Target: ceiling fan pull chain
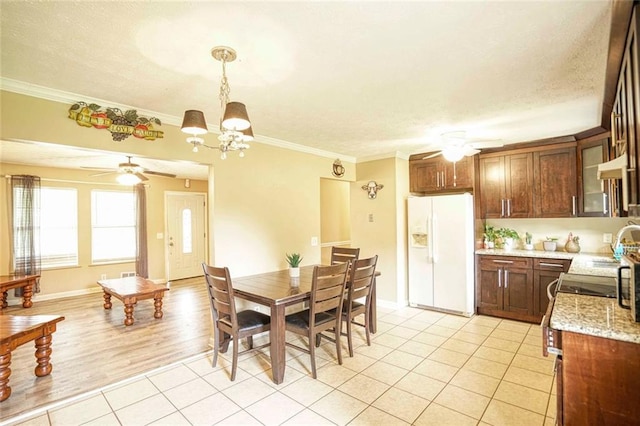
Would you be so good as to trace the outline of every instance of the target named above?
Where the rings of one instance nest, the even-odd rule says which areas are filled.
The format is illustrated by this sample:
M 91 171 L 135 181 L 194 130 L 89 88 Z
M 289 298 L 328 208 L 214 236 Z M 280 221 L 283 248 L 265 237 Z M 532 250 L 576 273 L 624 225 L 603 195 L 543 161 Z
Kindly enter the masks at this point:
M 456 164 L 455 160 L 453 163 L 453 186 L 456 187 L 457 185 L 456 165 Z

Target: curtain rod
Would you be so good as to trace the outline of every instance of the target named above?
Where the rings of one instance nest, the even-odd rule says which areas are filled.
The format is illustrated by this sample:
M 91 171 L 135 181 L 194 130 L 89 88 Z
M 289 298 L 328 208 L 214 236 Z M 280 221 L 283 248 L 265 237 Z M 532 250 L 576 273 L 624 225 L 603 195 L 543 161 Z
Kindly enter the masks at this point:
M 41 181 L 48 182 L 66 183 L 81 184 L 94 185 L 117 186 L 124 186 L 118 183 L 91 182 L 72 180 L 59 179 L 45 178 L 41 178 Z M 10 179 L 13 175 L 4 175 L 5 179 Z M 144 184 L 146 188 L 150 185 Z

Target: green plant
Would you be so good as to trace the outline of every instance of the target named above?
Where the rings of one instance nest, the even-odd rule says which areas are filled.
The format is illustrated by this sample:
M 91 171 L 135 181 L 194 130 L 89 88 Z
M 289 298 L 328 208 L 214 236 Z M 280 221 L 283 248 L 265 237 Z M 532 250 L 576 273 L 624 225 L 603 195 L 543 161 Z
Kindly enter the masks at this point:
M 525 243 L 528 244 L 532 244 L 532 234 L 531 234 L 528 232 L 526 232 L 525 235 Z
M 487 242 L 495 242 L 497 236 L 494 227 L 489 225 L 485 225 L 484 230 L 484 236 Z
M 559 238 L 557 237 L 546 237 L 546 240 L 549 241 L 558 241 Z
M 295 268 L 295 267 L 299 267 L 301 262 L 304 258 L 298 253 L 286 254 L 286 255 L 286 260 L 290 267 Z
M 496 235 L 501 238 L 503 239 L 507 238 L 511 238 L 515 240 L 519 240 L 520 238 L 518 233 L 514 230 L 510 228 L 500 228 L 496 230 Z

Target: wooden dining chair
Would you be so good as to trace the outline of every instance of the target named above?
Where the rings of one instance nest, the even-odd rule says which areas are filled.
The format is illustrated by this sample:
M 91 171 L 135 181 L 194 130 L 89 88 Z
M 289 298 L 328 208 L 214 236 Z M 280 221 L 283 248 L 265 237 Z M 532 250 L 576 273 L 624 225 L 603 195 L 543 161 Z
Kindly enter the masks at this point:
M 315 355 L 316 342 L 319 343 L 321 332 L 329 330 L 334 330 L 338 363 L 342 364 L 340 339 L 341 329 L 341 316 L 335 314 L 342 311 L 349 262 L 328 266 L 314 266 L 310 299 L 309 309 L 285 316 L 286 330 L 308 338 L 308 349 L 286 341 L 288 346 L 298 349 L 310 355 L 313 379 L 317 378 Z
M 331 259 L 330 264 L 333 265 L 340 263 L 344 263 L 348 261 L 353 262 L 358 259 L 360 250 L 361 249 L 357 248 L 339 247 L 333 246 L 331 252 Z
M 346 324 L 349 353 L 350 357 L 353 357 L 352 331 L 352 325 L 354 324 L 365 328 L 367 345 L 371 346 L 370 332 L 371 291 L 375 277 L 375 272 L 378 256 L 369 258 L 356 260 L 351 266 L 350 275 L 347 286 L 347 296 L 342 308 L 342 319 Z M 357 322 L 356 319 L 360 314 L 364 314 L 364 323 Z
M 253 336 L 270 330 L 270 316 L 250 309 L 237 312 L 235 304 L 233 287 L 228 268 L 224 267 L 215 267 L 202 263 L 208 291 L 211 310 L 214 326 L 214 355 L 211 367 L 216 367 L 219 349 L 223 348 L 222 352 L 226 351 L 229 343 L 233 340 L 233 352 L 231 381 L 235 380 L 239 351 L 240 340 L 246 337 L 249 348 L 241 353 L 247 352 L 269 346 L 269 343 L 256 347 L 253 346 Z

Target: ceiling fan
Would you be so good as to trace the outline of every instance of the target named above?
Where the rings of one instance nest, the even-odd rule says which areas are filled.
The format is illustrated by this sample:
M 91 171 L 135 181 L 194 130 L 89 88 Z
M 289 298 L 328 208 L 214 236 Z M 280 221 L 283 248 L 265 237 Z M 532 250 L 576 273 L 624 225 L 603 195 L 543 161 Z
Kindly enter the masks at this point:
M 117 168 L 113 169 L 109 169 L 90 167 L 80 167 L 84 169 L 105 170 L 104 172 L 91 175 L 92 176 L 101 176 L 116 173 L 120 174 L 118 180 L 120 183 L 133 184 L 149 180 L 145 175 L 155 175 L 165 177 L 176 178 L 175 174 L 154 171 L 146 169 L 137 164 L 131 162 L 131 156 L 127 156 L 127 162 L 119 163 Z M 134 180 L 138 180 L 135 183 Z
M 467 138 L 465 131 L 454 131 L 443 133 L 439 144 L 437 144 L 439 151 L 422 158 L 427 159 L 441 155 L 449 161 L 454 162 L 460 161 L 465 156 L 472 156 L 479 153 L 482 148 L 492 148 L 501 147 L 505 144 L 498 139 L 487 139 Z

